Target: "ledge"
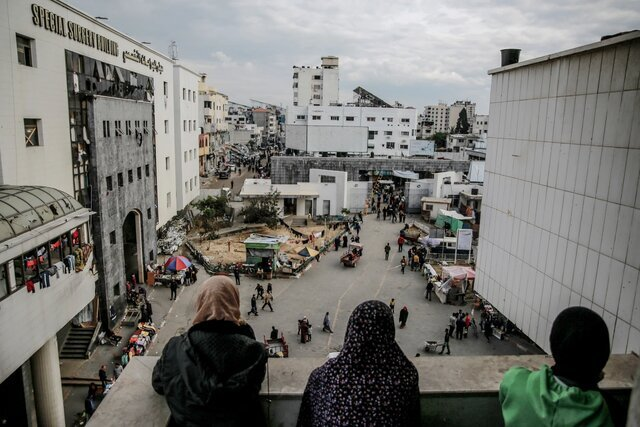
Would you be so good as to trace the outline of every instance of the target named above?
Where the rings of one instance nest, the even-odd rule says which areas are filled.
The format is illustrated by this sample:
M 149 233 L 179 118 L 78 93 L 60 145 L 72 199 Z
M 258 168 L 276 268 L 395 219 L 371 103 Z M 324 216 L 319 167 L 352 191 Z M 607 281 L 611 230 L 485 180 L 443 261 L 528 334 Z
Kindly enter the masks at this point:
M 486 425 L 503 425 L 497 397 L 500 382 L 504 373 L 513 366 L 537 368 L 543 364 L 551 365 L 553 361 L 550 356 L 538 355 L 522 356 L 442 356 L 412 358 L 420 376 L 421 408 L 422 422 L 446 426 L 462 425 L 475 418 L 481 418 L 486 421 Z M 109 392 L 90 421 L 89 426 L 149 425 L 156 426 L 167 426 L 170 413 L 163 397 L 155 393 L 151 385 L 151 375 L 158 357 L 134 357 L 116 383 Z M 324 358 L 289 358 L 285 359 L 269 359 L 268 378 L 263 382 L 261 394 L 265 410 L 270 419 L 269 425 L 287 426 L 295 424 L 301 397 L 311 371 L 325 362 Z M 636 355 L 612 355 L 605 369 L 605 379 L 600 383 L 600 387 L 611 392 L 623 405 L 627 405 L 639 361 Z

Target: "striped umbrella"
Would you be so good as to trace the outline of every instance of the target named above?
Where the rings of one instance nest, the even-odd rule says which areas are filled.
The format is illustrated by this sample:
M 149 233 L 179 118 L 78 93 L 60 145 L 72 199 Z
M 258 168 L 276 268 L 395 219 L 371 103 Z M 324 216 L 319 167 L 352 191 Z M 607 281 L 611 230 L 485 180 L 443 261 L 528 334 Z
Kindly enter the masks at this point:
M 189 259 L 183 256 L 172 256 L 165 262 L 164 266 L 167 270 L 177 272 L 175 271 L 180 271 L 188 269 L 192 264 Z

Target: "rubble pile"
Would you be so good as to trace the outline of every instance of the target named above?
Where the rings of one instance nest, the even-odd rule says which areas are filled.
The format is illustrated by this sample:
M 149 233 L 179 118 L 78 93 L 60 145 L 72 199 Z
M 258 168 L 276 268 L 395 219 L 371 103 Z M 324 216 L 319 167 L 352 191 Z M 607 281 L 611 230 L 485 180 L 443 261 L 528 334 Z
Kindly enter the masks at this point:
M 171 255 L 176 252 L 181 245 L 183 245 L 187 238 L 187 231 L 190 223 L 184 218 L 176 218 L 169 222 L 158 231 L 157 245 L 159 254 Z

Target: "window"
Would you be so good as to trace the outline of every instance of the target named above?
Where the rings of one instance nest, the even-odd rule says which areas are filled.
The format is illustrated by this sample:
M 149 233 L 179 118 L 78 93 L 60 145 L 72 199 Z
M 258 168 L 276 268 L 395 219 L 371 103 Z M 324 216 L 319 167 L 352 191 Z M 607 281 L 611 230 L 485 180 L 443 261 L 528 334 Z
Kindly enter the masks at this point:
M 210 101 L 204 101 L 204 108 L 211 108 L 212 106 L 212 102 Z
M 118 282 L 114 285 L 113 290 L 114 297 L 115 296 L 119 296 L 120 294 L 120 282 Z
M 166 170 L 169 170 L 170 168 L 170 157 L 166 156 L 168 157 L 165 157 L 165 166 Z
M 24 119 L 25 139 L 25 143 L 27 147 L 40 146 L 40 134 L 39 129 L 41 126 L 41 119 Z
M 26 37 L 22 36 L 16 34 L 16 42 L 17 46 L 18 62 L 23 65 L 27 66 L 32 67 L 34 66 L 33 55 L 33 46 L 34 40 Z
M 188 162 L 187 161 L 187 157 L 188 155 L 186 150 L 184 153 L 184 163 Z
M 315 85 L 313 85 L 313 90 L 319 90 L 323 87 L 321 85 L 317 84 Z
M 395 147 L 395 142 L 387 142 L 386 144 L 386 148 L 389 149 L 394 149 Z
M 152 250 L 150 251 L 149 252 L 149 259 L 150 261 L 154 259 L 154 251 Z
M 335 183 L 336 181 L 336 177 L 334 176 L 321 175 L 320 178 L 320 182 L 323 183 Z
M 188 98 L 187 98 L 190 102 L 191 100 L 192 94 L 190 89 L 189 91 L 188 89 Z
M 339 116 L 332 116 L 329 118 L 333 121 L 339 121 Z
M 408 149 L 408 145 L 406 144 L 400 144 L 400 149 L 401 149 L 405 150 Z
M 111 176 L 107 176 L 106 179 L 106 183 L 107 191 L 112 191 L 113 189 L 113 185 L 112 178 Z
M 137 179 L 140 180 L 142 179 L 142 169 L 141 167 L 137 167 Z
M 147 217 L 149 220 L 152 219 L 152 212 L 151 208 L 148 208 L 147 211 Z
M 133 170 L 131 169 L 127 171 L 128 175 L 128 182 L 131 183 L 133 182 Z
M 171 192 L 168 192 L 166 195 L 166 204 L 167 208 L 170 208 L 171 206 Z
M 184 120 L 183 121 L 183 131 L 186 131 L 187 129 L 187 124 L 186 122 L 188 121 Z
M 111 245 L 116 244 L 116 234 L 115 230 L 109 233 L 109 239 Z
M 367 122 L 375 122 L 376 120 L 376 118 L 374 117 L 367 117 Z
M 148 177 L 150 176 L 150 168 L 149 164 L 146 164 L 145 167 L 145 176 Z
M 193 189 L 193 178 L 190 178 L 189 183 L 190 191 L 194 190 Z
M 188 121 L 188 130 L 191 131 L 192 131 L 192 122 L 190 121 Z
M 369 131 L 368 135 L 368 139 L 370 140 L 375 138 L 375 137 L 378 133 L 378 131 Z
M 322 78 L 322 76 L 320 75 L 314 75 L 313 78 L 313 80 L 321 80 Z
M 140 132 L 140 122 L 139 120 L 135 120 L 134 122 L 134 126 L 136 131 L 137 132 L 135 133 Z
M 298 88 L 298 82 L 294 82 L 293 85 L 294 90 L 296 88 Z
M 164 128 L 165 134 L 168 134 L 169 132 L 169 122 L 168 120 L 164 120 Z
M 185 100 L 186 98 L 186 90 L 184 87 L 182 90 L 182 99 Z
M 118 137 L 122 136 L 123 134 L 121 121 L 120 120 L 116 120 L 115 122 L 114 120 L 114 126 L 115 136 Z
M 408 118 L 402 118 L 401 121 L 403 123 L 409 123 L 410 121 L 410 119 Z
M 296 118 L 298 120 L 306 120 L 306 115 L 297 115 Z
M 401 134 L 403 136 L 408 136 L 411 134 L 407 131 L 402 131 Z
M 147 119 L 146 121 L 145 119 L 143 122 L 143 130 L 144 134 L 149 134 L 148 123 Z
M 124 185 L 123 176 L 123 175 L 120 171 L 117 176 L 118 180 L 118 186 L 121 187 Z
M 313 99 L 321 99 L 321 96 L 318 94 L 314 94 L 313 97 Z
M 132 134 L 131 126 L 131 122 L 132 121 L 128 120 L 126 121 L 125 122 L 125 133 L 127 136 L 131 136 Z
M 168 82 L 164 81 L 166 82 L 163 82 L 163 94 L 166 96 L 168 96 Z
M 185 181 L 185 192 L 188 192 L 189 190 L 188 181 Z
M 387 117 L 387 122 L 393 122 L 393 118 L 389 117 L 388 119 Z
M 293 72 L 293 77 L 294 79 L 298 78 L 298 74 L 296 71 L 294 74 Z
M 347 121 L 354 121 L 354 116 L 346 116 L 345 119 Z
M 317 115 L 313 115 L 312 118 L 312 120 L 321 120 L 321 116 Z
M 394 133 L 391 131 L 385 131 L 384 134 L 386 136 L 390 136 Z
M 107 138 L 110 137 L 110 122 L 108 121 L 103 121 L 103 137 Z

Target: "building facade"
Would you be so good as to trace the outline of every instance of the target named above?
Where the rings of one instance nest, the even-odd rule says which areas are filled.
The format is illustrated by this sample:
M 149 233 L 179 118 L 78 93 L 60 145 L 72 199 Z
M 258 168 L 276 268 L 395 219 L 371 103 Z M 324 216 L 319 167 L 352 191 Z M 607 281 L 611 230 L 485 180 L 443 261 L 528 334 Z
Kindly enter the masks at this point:
M 608 325 L 613 353 L 640 352 L 640 195 L 638 188 L 640 173 L 640 140 L 638 136 L 640 88 L 640 31 L 633 32 L 566 51 L 491 70 L 490 125 L 485 170 L 485 192 L 477 269 L 476 290 L 546 351 L 550 350 L 548 338 L 552 323 L 560 311 L 569 306 L 585 306 L 599 313 Z
M 449 128 L 454 130 L 457 125 L 457 122 L 463 109 L 466 111 L 467 121 L 469 126 L 468 133 L 473 133 L 473 127 L 475 123 L 476 108 L 476 104 L 469 101 L 457 101 L 449 106 Z
M 489 121 L 489 115 L 475 115 L 475 122 L 473 128 L 473 133 L 480 136 L 484 135 L 486 136 L 488 135 Z
M 97 287 L 102 318 L 106 320 L 109 307 L 123 308 L 126 281 L 134 274 L 141 278 L 144 264 L 155 259 L 155 230 L 171 218 L 193 192 L 183 195 L 185 177 L 195 178 L 194 187 L 198 187 L 198 141 L 195 123 L 197 115 L 197 82 L 183 76 L 195 74 L 180 66 L 174 74 L 174 61 L 59 0 L 46 0 L 32 4 L 0 0 L 0 11 L 9 18 L 3 21 L 0 39 L 0 73 L 6 78 L 0 89 L 0 97 L 6 101 L 0 109 L 0 138 L 3 142 L 0 158 L 0 183 L 14 185 L 46 185 L 69 194 L 96 214 L 90 221 L 96 244 L 95 251 L 99 269 L 113 274 L 99 275 Z M 181 98 L 174 103 L 174 78 L 196 93 L 191 102 L 194 107 L 188 113 L 192 119 L 193 134 L 177 132 L 175 109 L 187 108 Z M 180 168 L 180 177 L 176 175 L 178 160 L 191 148 L 196 159 Z
M 334 56 L 326 56 L 321 58 L 321 66 L 317 67 L 301 66 L 303 67 L 293 66 L 293 105 L 296 106 L 312 105 L 317 106 L 327 106 L 339 103 L 339 58 Z
M 409 156 L 411 140 L 416 139 L 416 110 L 411 108 L 392 108 L 341 106 L 295 106 L 289 108 L 286 115 L 286 144 L 287 148 L 308 152 L 372 153 L 376 155 L 395 156 Z
M 429 130 L 425 129 L 425 136 L 430 136 L 436 133 L 450 133 L 450 125 L 449 116 L 450 118 L 449 106 L 445 103 L 441 103 L 434 105 L 426 106 L 424 110 L 424 120 L 423 120 L 425 128 L 430 128 Z

